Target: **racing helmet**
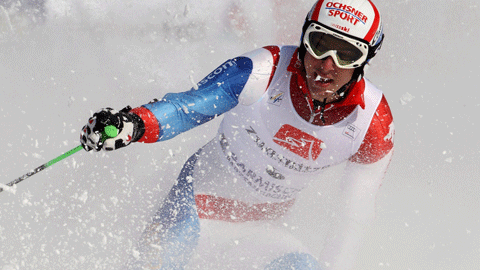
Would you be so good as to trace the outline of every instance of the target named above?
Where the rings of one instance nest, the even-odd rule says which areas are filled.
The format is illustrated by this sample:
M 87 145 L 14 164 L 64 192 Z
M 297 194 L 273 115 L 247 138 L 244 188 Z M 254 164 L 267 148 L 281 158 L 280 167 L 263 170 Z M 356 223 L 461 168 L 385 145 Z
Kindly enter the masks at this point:
M 338 67 L 345 68 L 355 68 L 356 80 L 363 75 L 363 68 L 376 54 L 380 49 L 384 39 L 382 23 L 379 11 L 373 3 L 369 0 L 318 0 L 307 15 L 302 29 L 302 33 L 299 51 L 299 58 L 303 61 L 305 55 L 307 51 L 318 59 L 323 59 L 331 55 Z

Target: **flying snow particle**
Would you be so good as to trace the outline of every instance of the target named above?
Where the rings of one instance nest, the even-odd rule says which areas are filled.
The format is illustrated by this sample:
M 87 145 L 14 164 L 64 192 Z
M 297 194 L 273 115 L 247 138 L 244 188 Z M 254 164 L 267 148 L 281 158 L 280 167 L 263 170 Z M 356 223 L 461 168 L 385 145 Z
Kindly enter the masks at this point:
M 54 209 L 44 205 L 44 213 L 46 217 L 50 216 L 50 214 Z
M 88 198 L 88 193 L 87 191 L 83 191 L 85 192 L 79 197 L 77 198 L 84 203 L 85 203 Z
M 116 206 L 118 202 L 119 201 L 117 197 L 113 196 L 110 198 L 111 202 L 115 205 L 113 206 Z
M 16 192 L 16 185 L 15 185 L 12 187 L 5 185 L 0 183 L 0 189 L 4 189 L 3 190 L 12 194 L 15 194 Z
M 192 83 L 193 87 L 194 90 L 198 90 L 199 88 L 197 83 L 195 83 L 195 81 L 193 77 L 193 75 L 189 75 L 190 81 Z
M 75 98 L 72 96 L 70 96 L 67 102 L 67 106 L 69 107 L 75 102 Z
M 388 134 L 384 137 L 384 141 L 392 140 L 394 135 L 394 128 L 393 123 L 394 122 L 390 123 L 389 127 L 389 131 Z
M 140 258 L 140 252 L 138 250 L 134 249 L 132 249 L 132 255 L 135 259 L 139 260 Z
M 22 203 L 23 205 L 28 206 L 32 206 L 33 205 L 29 200 L 28 198 L 23 198 Z
M 407 92 L 404 94 L 403 94 L 400 100 L 400 102 L 402 105 L 406 105 L 407 103 L 412 101 L 415 97 L 409 93 Z
M 107 241 L 108 243 L 106 235 L 103 234 L 101 245 L 102 243 L 102 247 L 103 246 L 107 245 Z

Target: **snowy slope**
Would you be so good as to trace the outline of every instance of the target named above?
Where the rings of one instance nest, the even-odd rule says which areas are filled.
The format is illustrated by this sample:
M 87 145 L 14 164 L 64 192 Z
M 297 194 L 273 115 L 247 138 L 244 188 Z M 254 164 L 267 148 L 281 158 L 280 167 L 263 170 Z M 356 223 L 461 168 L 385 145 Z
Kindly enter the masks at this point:
M 0 152 L 0 183 L 7 183 L 39 165 L 78 145 L 79 130 L 94 111 L 105 106 L 121 109 L 125 105 L 138 106 L 167 93 L 186 90 L 226 59 L 261 46 L 278 43 L 296 44 L 303 20 L 313 1 L 207 1 L 106 1 L 50 0 L 45 3 L 46 16 L 11 5 L 0 11 L 0 117 L 1 121 Z M 383 49 L 367 70 L 367 77 L 382 89 L 390 103 L 396 122 L 396 152 L 378 197 L 376 221 L 369 231 L 359 257 L 357 269 L 476 269 L 480 252 L 479 183 L 480 146 L 476 137 L 480 100 L 474 82 L 479 72 L 479 11 L 475 0 L 449 1 L 376 1 L 384 17 L 386 40 Z M 146 222 L 159 205 L 187 157 L 212 137 L 217 120 L 165 143 L 150 145 L 141 144 L 111 153 L 79 153 L 17 185 L 16 193 L 0 192 L 0 269 L 119 269 Z M 319 181 L 298 201 L 293 214 L 281 221 L 316 254 L 320 253 L 331 191 L 327 181 Z

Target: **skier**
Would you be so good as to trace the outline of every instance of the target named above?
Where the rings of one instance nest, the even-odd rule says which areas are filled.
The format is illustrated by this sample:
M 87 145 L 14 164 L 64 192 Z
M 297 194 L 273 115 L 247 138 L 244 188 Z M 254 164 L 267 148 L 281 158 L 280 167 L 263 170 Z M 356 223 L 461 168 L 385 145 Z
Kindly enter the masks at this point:
M 313 6 L 304 23 L 299 46 L 267 46 L 226 61 L 190 90 L 182 93 L 169 93 L 160 99 L 133 109 L 129 107 L 119 111 L 108 108 L 96 112 L 81 131 L 81 141 L 86 151 L 115 150 L 135 142 L 151 143 L 164 141 L 222 115 L 223 119 L 215 137 L 188 159 L 169 194 L 145 231 L 127 267 L 135 269 L 352 269 L 364 231 L 374 216 L 375 197 L 392 156 L 394 128 L 391 111 L 383 93 L 364 77 L 364 68 L 380 49 L 384 37 L 380 15 L 373 3 L 368 0 L 319 0 Z M 325 168 L 346 163 L 340 183 L 342 193 L 336 201 L 338 205 L 322 251 L 316 259 L 296 238 L 272 225 L 267 221 L 278 219 L 288 211 L 301 191 L 312 181 L 332 181 L 321 177 Z M 116 137 L 104 140 L 102 132 L 107 125 L 114 125 L 120 131 Z

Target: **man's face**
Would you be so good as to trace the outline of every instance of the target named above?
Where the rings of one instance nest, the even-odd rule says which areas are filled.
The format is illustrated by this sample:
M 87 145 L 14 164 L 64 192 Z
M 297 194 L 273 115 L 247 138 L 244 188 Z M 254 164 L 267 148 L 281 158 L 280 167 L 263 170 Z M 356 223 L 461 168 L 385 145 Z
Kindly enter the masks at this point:
M 351 79 L 355 69 L 342 69 L 337 66 L 331 56 L 320 60 L 316 59 L 307 51 L 304 58 L 304 64 L 305 66 L 307 86 L 312 98 L 321 101 L 327 100 L 328 103 L 334 101 L 339 98 L 335 93 L 343 86 L 348 83 Z

